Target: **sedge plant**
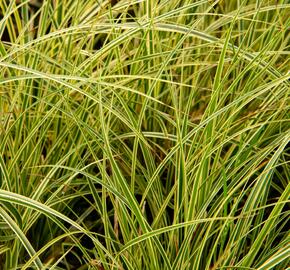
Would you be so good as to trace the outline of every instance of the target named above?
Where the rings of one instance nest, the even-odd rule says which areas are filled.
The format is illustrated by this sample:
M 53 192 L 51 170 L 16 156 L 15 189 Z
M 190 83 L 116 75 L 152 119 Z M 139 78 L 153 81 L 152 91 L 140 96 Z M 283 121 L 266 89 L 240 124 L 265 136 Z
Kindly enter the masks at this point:
M 182 0 L 119 0 L 0 0 L 0 269 L 68 269 L 131 270 L 135 269 L 202 270 L 232 269 L 281 270 L 290 266 L 289 203 L 290 190 L 289 149 L 289 94 L 290 78 L 289 49 L 290 3 L 284 0 Z

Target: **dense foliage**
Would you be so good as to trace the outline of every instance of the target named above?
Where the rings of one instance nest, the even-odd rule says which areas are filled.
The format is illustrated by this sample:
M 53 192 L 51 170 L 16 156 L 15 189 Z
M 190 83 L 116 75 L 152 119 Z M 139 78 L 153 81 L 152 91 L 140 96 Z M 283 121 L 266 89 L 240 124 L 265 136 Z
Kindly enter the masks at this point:
M 289 159 L 289 47 L 289 1 L 272 0 L 155 0 L 0 0 L 0 269 L 117 269 L 190 269 L 199 270 L 230 269 L 286 269 L 289 264 L 290 245 L 289 224 L 290 180 Z

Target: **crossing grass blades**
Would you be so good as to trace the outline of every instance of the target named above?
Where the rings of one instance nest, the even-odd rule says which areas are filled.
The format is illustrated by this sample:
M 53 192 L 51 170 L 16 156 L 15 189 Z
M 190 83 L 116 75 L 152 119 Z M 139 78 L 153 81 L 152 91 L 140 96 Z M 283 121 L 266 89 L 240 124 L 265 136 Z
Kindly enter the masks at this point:
M 0 269 L 73 269 L 126 270 L 145 269 L 246 270 L 288 269 L 290 252 L 289 219 L 290 174 L 289 165 L 289 25 L 289 1 L 253 0 L 182 0 L 122 0 L 118 1 L 74 0 L 0 0 Z

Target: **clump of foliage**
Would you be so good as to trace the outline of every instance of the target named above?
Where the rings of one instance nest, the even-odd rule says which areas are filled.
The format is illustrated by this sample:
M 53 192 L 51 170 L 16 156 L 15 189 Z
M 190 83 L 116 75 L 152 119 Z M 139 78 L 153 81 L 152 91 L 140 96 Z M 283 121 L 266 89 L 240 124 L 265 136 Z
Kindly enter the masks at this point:
M 105 0 L 0 0 L 0 269 L 15 269 L 194 269 L 198 270 L 231 269 L 287 269 L 290 254 L 289 217 L 290 176 L 289 169 L 289 35 L 289 2 L 281 0 L 211 0 L 159 0 Z

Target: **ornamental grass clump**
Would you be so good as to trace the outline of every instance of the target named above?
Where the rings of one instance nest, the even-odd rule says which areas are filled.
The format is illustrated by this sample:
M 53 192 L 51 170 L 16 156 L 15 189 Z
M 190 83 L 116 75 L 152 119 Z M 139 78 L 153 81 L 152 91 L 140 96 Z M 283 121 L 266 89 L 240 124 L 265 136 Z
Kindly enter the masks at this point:
M 158 1 L 144 0 L 97 1 L 93 0 L 0 0 L 0 269 L 78 269 L 121 270 L 150 269 L 159 270 L 192 269 L 197 270 L 232 269 L 281 270 L 289 267 L 290 242 L 289 227 L 290 199 L 289 140 L 290 136 L 289 121 L 290 66 L 289 61 L 289 2 L 279 0 L 239 0 L 235 1 L 215 0 L 162 0 Z

